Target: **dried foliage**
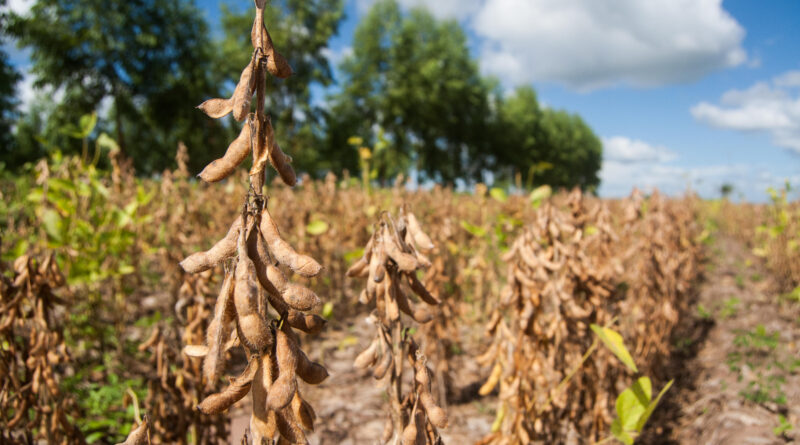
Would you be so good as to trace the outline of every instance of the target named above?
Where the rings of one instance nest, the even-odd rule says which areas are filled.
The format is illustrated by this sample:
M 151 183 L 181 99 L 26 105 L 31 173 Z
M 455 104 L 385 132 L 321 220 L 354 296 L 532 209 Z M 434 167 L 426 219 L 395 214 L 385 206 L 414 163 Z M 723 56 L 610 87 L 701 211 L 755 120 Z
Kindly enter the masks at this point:
M 433 317 L 432 312 L 420 303 L 431 306 L 439 305 L 440 300 L 432 295 L 417 277 L 417 271 L 431 267 L 430 259 L 419 250 L 430 251 L 434 246 L 430 238 L 421 228 L 414 214 L 404 208 L 396 221 L 389 212 L 383 212 L 373 234 L 367 243 L 363 255 L 347 271 L 347 276 L 366 278 L 367 282 L 359 298 L 360 303 L 374 306 L 370 319 L 376 328 L 375 337 L 369 346 L 355 358 L 354 367 L 361 369 L 372 368 L 373 377 L 379 380 L 387 377 L 387 390 L 390 400 L 390 414 L 382 439 L 383 443 L 424 444 L 442 444 L 437 428 L 447 427 L 447 416 L 437 403 L 431 393 L 431 372 L 427 366 L 425 357 L 402 323 L 401 313 L 419 323 L 428 323 Z M 403 383 L 404 355 L 408 357 L 414 376 L 411 392 L 406 394 L 402 390 Z M 415 302 L 408 297 L 411 293 L 416 294 L 421 302 Z
M 668 342 L 681 305 L 686 305 L 686 295 L 697 271 L 698 249 L 693 244 L 697 233 L 690 207 L 669 207 L 657 194 L 645 201 L 638 195 L 622 204 L 626 219 L 621 227 L 613 224 L 607 202 L 598 202 L 591 208 L 577 190 L 566 199 L 567 208 L 562 210 L 548 203 L 541 208 L 535 219 L 514 242 L 504 258 L 508 265 L 507 284 L 487 326 L 487 333 L 494 342 L 477 360 L 493 369 L 480 392 L 487 395 L 499 385 L 500 406 L 493 430 L 481 443 L 522 444 L 534 442 L 563 443 L 575 440 L 596 441 L 605 437 L 613 416 L 617 384 L 628 378 L 606 351 L 592 354 L 596 346 L 589 324 L 606 325 L 618 314 L 623 335 L 635 339 L 637 362 L 650 367 L 668 354 Z
M 65 282 L 52 254 L 40 261 L 24 255 L 16 259 L 8 276 L 5 264 L 0 264 L 0 368 L 0 443 L 31 443 L 41 440 L 51 443 L 83 443 L 83 435 L 73 425 L 72 416 L 81 415 L 76 409 L 75 400 L 60 388 L 62 369 L 71 359 L 63 338 L 63 330 L 56 315 L 56 311 L 63 311 L 66 302 L 54 294 L 54 290 L 64 286 Z

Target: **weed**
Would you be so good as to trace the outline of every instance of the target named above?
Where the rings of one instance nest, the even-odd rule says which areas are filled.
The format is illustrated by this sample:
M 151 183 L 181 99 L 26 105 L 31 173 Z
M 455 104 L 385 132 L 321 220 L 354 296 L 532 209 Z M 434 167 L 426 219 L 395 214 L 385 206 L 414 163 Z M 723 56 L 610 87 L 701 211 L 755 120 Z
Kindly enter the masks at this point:
M 741 301 L 738 297 L 730 297 L 723 302 L 723 306 L 719 314 L 720 318 L 725 319 L 731 318 L 735 316 L 738 312 L 738 307 Z

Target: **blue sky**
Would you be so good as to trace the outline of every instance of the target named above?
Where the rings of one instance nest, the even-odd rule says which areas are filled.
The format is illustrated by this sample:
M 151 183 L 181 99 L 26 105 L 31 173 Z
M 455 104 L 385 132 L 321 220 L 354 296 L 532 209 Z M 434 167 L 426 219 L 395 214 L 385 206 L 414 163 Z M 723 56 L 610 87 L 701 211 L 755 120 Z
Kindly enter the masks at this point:
M 585 0 L 398 0 L 405 8 L 426 5 L 436 17 L 457 19 L 468 33 L 471 53 L 480 61 L 482 72 L 498 77 L 508 91 L 521 84 L 533 84 L 545 105 L 580 114 L 604 141 L 601 196 L 626 196 L 634 186 L 646 189 L 657 187 L 668 194 L 680 194 L 689 185 L 706 197 L 717 196 L 720 184 L 729 183 L 748 200 L 764 201 L 767 186 L 780 186 L 787 179 L 800 186 L 800 2 L 793 0 L 772 0 L 765 2 L 738 0 L 619 0 L 604 2 Z M 350 49 L 354 29 L 374 0 L 346 0 L 347 17 L 330 46 L 331 61 L 338 62 Z M 219 0 L 198 0 L 213 27 L 217 24 Z M 11 8 L 25 8 L 29 1 L 11 0 Z M 26 63 L 24 54 L 11 55 L 21 67 Z M 225 2 L 234 6 L 244 3 L 237 0 Z

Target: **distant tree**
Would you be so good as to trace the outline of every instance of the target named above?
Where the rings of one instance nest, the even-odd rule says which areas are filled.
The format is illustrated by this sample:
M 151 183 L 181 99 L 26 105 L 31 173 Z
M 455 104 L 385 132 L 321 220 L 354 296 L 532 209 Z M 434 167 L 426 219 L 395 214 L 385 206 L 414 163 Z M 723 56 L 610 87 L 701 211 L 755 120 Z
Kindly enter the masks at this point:
M 222 126 L 207 119 L 193 107 L 217 89 L 212 78 L 214 69 L 208 28 L 200 12 L 191 1 L 171 0 L 38 0 L 25 17 L 12 15 L 8 28 L 21 45 L 32 48 L 32 70 L 37 88 L 48 86 L 63 93 L 52 97 L 64 97 L 48 118 L 48 127 L 74 121 L 83 114 L 105 107 L 109 112 L 107 126 L 140 171 L 146 172 L 159 170 L 171 164 L 177 141 L 182 139 L 189 145 L 194 166 L 202 165 L 225 145 Z M 44 137 L 52 142 L 58 138 L 57 131 L 46 131 Z M 61 141 L 67 145 L 64 149 L 75 149 L 76 142 Z
M 328 56 L 328 43 L 335 34 L 344 15 L 343 0 L 284 0 L 268 2 L 265 12 L 265 22 L 271 24 L 269 31 L 276 46 L 288 60 L 295 74 L 289 79 L 284 80 L 269 76 L 267 82 L 267 107 L 275 128 L 279 143 L 287 147 L 293 158 L 294 167 L 314 174 L 330 167 L 320 155 L 318 148 L 324 136 L 324 111 L 321 103 L 312 98 L 312 89 L 331 85 L 334 79 Z M 254 12 L 253 7 L 237 12 L 223 4 L 221 23 L 224 37 L 218 42 L 217 65 L 223 80 L 238 80 L 242 66 L 246 65 L 249 59 L 240 49 L 250 45 L 250 29 Z M 230 82 L 228 93 L 235 85 Z
M 0 161 L 4 161 L 14 149 L 14 139 L 12 133 L 12 128 L 17 117 L 19 101 L 16 96 L 16 87 L 21 77 L 17 71 L 10 63 L 7 55 L 0 46 Z M 8 15 L 0 11 L 0 45 L 5 44 L 6 38 L 4 31 L 7 27 Z M 6 0 L 0 0 L 0 9 L 6 7 Z
M 720 186 L 720 193 L 722 198 L 725 199 L 729 197 L 732 193 L 734 189 L 733 185 L 729 183 L 725 183 Z
M 373 159 L 379 178 L 389 178 L 412 167 L 416 168 L 424 178 L 451 182 L 458 178 L 479 179 L 485 166 L 488 118 L 491 114 L 487 100 L 488 84 L 479 74 L 476 62 L 470 58 L 466 35 L 456 21 L 436 21 L 425 9 L 414 9 L 404 16 L 395 0 L 383 0 L 376 3 L 359 24 L 355 32 L 352 56 L 346 58 L 340 66 L 342 74 L 342 91 L 334 97 L 329 114 L 327 157 L 340 159 L 344 167 L 357 168 L 357 153 L 346 141 L 351 136 L 361 136 L 369 147 L 374 145 L 379 135 L 388 141 L 387 148 L 376 155 L 385 159 Z
M 542 126 L 544 137 L 543 145 L 545 149 L 540 158 L 532 159 L 531 162 L 546 162 L 554 167 L 541 172 L 536 183 L 547 184 L 556 187 L 572 187 L 577 186 L 585 190 L 594 191 L 599 184 L 600 180 L 598 174 L 602 164 L 602 143 L 592 130 L 579 115 L 560 110 L 544 109 L 542 117 Z
M 517 172 L 521 174 L 527 186 L 547 184 L 556 187 L 571 187 L 578 186 L 586 190 L 593 190 L 599 183 L 598 173 L 602 159 L 602 143 L 587 124 L 577 115 L 541 107 L 533 88 L 526 86 L 517 88 L 509 97 L 499 99 L 495 107 L 498 111 L 493 133 L 496 144 L 494 150 L 499 158 L 498 175 L 508 180 Z

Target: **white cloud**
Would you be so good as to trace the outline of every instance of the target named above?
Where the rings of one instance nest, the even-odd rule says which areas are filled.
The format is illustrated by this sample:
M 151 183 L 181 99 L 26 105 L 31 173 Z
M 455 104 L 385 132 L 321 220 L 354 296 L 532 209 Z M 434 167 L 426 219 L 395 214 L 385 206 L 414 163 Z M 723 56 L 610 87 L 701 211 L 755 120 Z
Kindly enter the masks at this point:
M 604 151 L 604 161 L 599 175 L 601 180 L 599 194 L 604 197 L 621 197 L 629 195 L 634 187 L 649 192 L 655 189 L 669 195 L 679 195 L 691 189 L 704 197 L 719 197 L 722 184 L 733 184 L 735 197 L 741 193 L 749 201 L 764 201 L 767 197 L 765 191 L 769 186 L 780 187 L 787 178 L 793 183 L 800 182 L 800 174 L 789 178 L 774 174 L 774 170 L 762 165 L 742 164 L 717 164 L 694 166 L 679 165 L 674 162 L 678 159 L 677 154 L 667 148 L 623 136 L 603 137 Z
M 405 8 L 425 7 L 436 17 L 441 19 L 450 18 L 454 18 L 460 20 L 464 19 L 476 13 L 484 2 L 483 0 L 438 0 L 434 1 L 420 0 L 398 0 L 398 3 Z M 377 0 L 356 0 L 357 10 L 362 13 L 366 12 Z
M 34 89 L 33 85 L 35 78 L 30 72 L 21 72 L 22 78 L 17 84 L 17 97 L 20 101 L 20 110 L 26 113 L 29 109 L 30 105 L 34 99 L 38 90 Z
M 693 167 L 673 165 L 661 163 L 642 163 L 634 164 L 615 161 L 605 161 L 600 173 L 601 183 L 599 194 L 604 197 L 621 197 L 629 195 L 634 186 L 648 192 L 656 189 L 669 195 L 679 195 L 690 189 L 707 198 L 719 197 L 722 184 L 729 184 L 733 186 L 734 196 L 741 196 L 750 201 L 762 202 L 767 199 L 766 188 L 771 187 L 781 187 L 786 179 L 796 185 L 800 180 L 800 176 L 784 177 L 774 174 L 765 166 L 756 166 L 749 164 L 717 164 Z
M 776 77 L 773 81 L 776 86 L 783 87 L 800 87 L 800 70 L 785 72 L 781 75 Z
M 328 60 L 331 66 L 336 69 L 342 60 L 349 56 L 353 54 L 353 48 L 350 46 L 346 46 L 335 50 L 327 47 L 322 49 L 322 53 Z
M 16 13 L 20 15 L 26 15 L 29 11 L 35 2 L 34 0 L 9 0 L 5 8 Z
M 486 40 L 481 55 L 484 70 L 516 83 L 539 81 L 552 81 L 582 90 L 622 84 L 637 86 L 651 86 L 695 80 L 714 70 L 743 64 L 748 59 L 741 45 L 745 31 L 722 7 L 720 0 L 618 0 L 612 4 L 593 0 L 486 0 L 474 19 L 474 30 Z
M 800 71 L 790 71 L 774 78 L 771 82 L 759 82 L 744 90 L 729 90 L 721 96 L 719 106 L 708 102 L 701 102 L 690 109 L 692 116 L 698 121 L 714 127 L 740 131 L 752 131 L 765 132 L 770 135 L 774 144 L 800 153 L 800 91 L 792 91 L 791 87 L 800 86 Z
M 480 59 L 482 71 L 499 76 L 505 83 L 516 84 L 543 81 L 560 83 L 577 90 L 588 90 L 622 84 L 643 87 L 693 81 L 715 70 L 745 64 L 758 65 L 758 58 L 750 60 L 741 45 L 746 31 L 723 7 L 722 0 L 617 0 L 610 2 L 591 0 L 398 0 L 404 7 L 427 6 L 436 17 L 457 18 L 481 39 Z M 358 10 L 363 14 L 376 0 L 356 0 Z
M 676 154 L 664 147 L 651 145 L 641 140 L 635 140 L 622 136 L 614 136 L 616 137 L 603 138 L 603 151 L 604 161 L 610 161 L 625 164 L 644 162 L 667 162 L 677 158 Z

